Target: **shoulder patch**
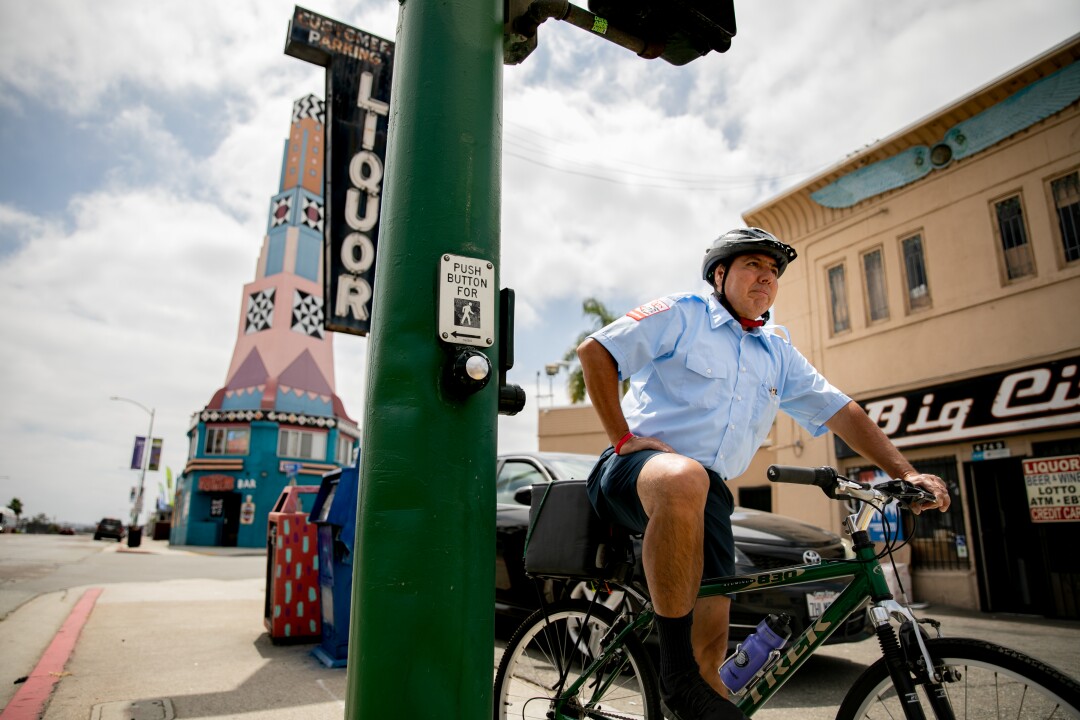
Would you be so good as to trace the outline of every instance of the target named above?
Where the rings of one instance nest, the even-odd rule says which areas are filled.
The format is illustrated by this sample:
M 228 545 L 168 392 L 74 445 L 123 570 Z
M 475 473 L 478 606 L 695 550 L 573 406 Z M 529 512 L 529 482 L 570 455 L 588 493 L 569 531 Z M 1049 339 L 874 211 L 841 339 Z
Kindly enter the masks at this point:
M 642 305 L 625 314 L 636 321 L 639 321 L 649 316 L 671 309 L 672 305 L 669 298 L 661 298 Z

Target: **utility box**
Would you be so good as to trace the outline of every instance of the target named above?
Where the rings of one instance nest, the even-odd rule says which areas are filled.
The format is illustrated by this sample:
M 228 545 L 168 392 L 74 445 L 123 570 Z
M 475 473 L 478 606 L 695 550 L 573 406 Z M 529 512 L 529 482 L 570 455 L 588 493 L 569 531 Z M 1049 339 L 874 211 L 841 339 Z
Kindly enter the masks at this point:
M 357 506 L 359 466 L 334 470 L 325 475 L 309 519 L 317 526 L 319 567 L 318 574 L 322 628 L 320 645 L 311 652 L 327 667 L 341 667 L 347 664 L 349 629 L 351 609 L 352 564 Z
M 273 643 L 317 641 L 321 635 L 321 624 L 319 608 L 318 557 L 316 526 L 308 520 L 309 511 L 320 488 L 314 485 L 285 487 L 268 516 L 266 597 L 263 622 Z

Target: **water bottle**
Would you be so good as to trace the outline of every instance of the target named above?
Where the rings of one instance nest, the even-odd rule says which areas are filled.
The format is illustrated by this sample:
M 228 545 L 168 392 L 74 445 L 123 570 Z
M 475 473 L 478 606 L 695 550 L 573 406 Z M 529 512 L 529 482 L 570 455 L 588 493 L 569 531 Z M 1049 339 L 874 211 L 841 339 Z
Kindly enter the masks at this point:
M 739 692 L 767 662 L 773 654 L 779 658 L 779 651 L 786 643 L 791 634 L 790 617 L 787 613 L 781 613 L 779 617 L 771 614 L 759 623 L 755 631 L 737 646 L 735 653 L 728 658 L 719 669 L 721 679 L 731 692 Z

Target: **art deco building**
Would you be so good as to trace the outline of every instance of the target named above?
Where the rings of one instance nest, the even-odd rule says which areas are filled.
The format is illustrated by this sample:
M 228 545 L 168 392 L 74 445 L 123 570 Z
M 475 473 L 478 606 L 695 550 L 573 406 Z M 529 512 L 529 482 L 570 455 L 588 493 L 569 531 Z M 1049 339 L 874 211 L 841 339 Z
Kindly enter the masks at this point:
M 1080 62 L 1078 36 L 743 215 L 747 223 L 767 228 L 793 244 L 801 256 L 786 275 L 776 311 L 797 344 L 823 373 L 857 400 L 918 469 L 940 475 L 950 487 L 954 505 L 948 513 L 923 513 L 909 540 L 913 599 L 993 610 L 1080 618 L 1080 562 L 1074 553 L 1053 551 L 1076 544 L 1080 518 L 1080 471 L 1080 434 Z M 811 440 L 784 416 L 776 424 L 774 455 L 782 464 L 832 464 L 855 476 L 874 477 L 866 462 L 835 437 Z M 775 510 L 836 527 L 842 511 L 801 490 L 772 490 Z

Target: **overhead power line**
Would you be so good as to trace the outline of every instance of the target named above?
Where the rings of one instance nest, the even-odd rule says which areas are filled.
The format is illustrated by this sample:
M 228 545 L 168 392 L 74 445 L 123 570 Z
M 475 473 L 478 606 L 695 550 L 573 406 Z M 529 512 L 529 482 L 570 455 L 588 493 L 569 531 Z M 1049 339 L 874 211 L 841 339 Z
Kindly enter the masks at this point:
M 514 149 L 504 149 L 503 154 L 553 171 L 610 183 L 633 187 L 690 191 L 722 191 L 753 187 L 761 184 L 803 176 L 813 170 L 777 175 L 739 175 L 735 176 L 703 173 L 689 173 L 651 167 L 643 164 L 617 160 L 610 164 L 582 161 L 534 141 L 508 133 L 504 138 L 504 143 Z M 517 126 L 527 132 L 556 144 L 566 143 L 521 126 Z

